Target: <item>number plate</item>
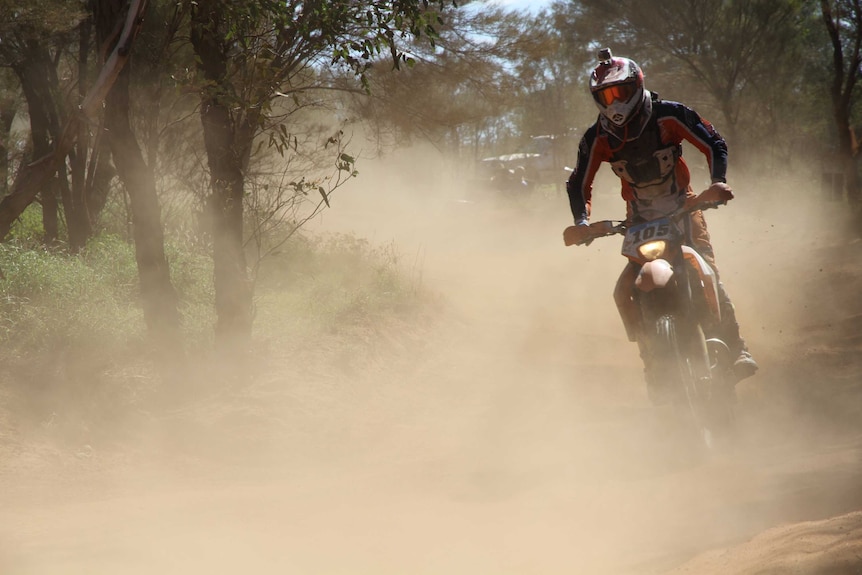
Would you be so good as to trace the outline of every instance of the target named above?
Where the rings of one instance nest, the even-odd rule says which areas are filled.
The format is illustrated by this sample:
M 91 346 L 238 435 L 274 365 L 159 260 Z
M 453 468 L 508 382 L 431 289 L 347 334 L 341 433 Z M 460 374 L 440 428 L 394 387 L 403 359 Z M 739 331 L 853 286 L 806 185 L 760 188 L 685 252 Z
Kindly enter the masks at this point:
M 661 218 L 633 226 L 627 229 L 622 248 L 623 255 L 639 259 L 641 258 L 637 248 L 644 243 L 662 239 L 667 240 L 671 239 L 673 227 L 669 218 Z

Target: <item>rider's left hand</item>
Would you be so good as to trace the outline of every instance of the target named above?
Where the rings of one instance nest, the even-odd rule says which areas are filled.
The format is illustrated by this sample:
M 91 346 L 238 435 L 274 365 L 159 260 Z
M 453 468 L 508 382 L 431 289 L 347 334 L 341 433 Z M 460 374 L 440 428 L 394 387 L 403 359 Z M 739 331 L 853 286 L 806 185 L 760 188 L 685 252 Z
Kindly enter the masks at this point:
M 686 198 L 685 204 L 687 208 L 692 208 L 702 204 L 725 204 L 734 197 L 732 189 L 729 185 L 723 182 L 714 182 L 709 188 L 698 195 L 698 196 Z
M 721 182 L 715 182 L 699 196 L 702 202 L 717 202 L 723 204 L 725 204 L 735 197 L 731 188 L 727 183 Z

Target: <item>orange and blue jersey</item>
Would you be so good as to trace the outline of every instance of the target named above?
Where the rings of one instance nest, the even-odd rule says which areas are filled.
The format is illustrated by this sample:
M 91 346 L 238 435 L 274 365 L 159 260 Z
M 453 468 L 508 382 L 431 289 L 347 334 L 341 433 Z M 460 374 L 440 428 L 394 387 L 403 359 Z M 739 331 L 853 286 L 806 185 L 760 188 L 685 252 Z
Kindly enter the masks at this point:
M 712 182 L 725 182 L 727 166 L 727 147 L 724 140 L 711 124 L 685 105 L 676 102 L 660 100 L 652 94 L 651 114 L 638 137 L 630 139 L 620 138 L 597 122 L 586 131 L 579 145 L 577 165 L 566 184 L 572 213 L 576 222 L 589 219 L 593 181 L 602 162 L 608 162 L 622 183 L 622 197 L 629 205 L 631 213 L 640 218 L 649 220 L 666 215 L 682 205 L 690 183 L 690 172 L 682 156 L 682 141 L 688 141 L 704 154 L 709 166 Z

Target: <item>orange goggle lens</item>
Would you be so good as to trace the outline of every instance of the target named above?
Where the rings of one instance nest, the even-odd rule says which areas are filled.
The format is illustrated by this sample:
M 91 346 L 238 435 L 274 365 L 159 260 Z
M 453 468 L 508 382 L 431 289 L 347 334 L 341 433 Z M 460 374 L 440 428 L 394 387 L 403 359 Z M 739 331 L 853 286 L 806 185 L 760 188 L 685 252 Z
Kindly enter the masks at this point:
M 635 91 L 633 84 L 620 84 L 607 87 L 595 92 L 595 99 L 604 106 L 609 106 L 615 101 L 620 101 L 624 102 L 628 101 Z

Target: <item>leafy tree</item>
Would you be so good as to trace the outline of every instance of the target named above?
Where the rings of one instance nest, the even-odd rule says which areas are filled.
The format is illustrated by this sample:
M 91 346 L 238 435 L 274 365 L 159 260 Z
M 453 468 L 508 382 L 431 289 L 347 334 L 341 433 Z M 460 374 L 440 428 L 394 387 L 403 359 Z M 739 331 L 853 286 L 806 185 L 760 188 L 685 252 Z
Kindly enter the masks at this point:
M 490 26 L 506 15 L 498 9 L 486 15 L 464 10 L 452 10 L 445 14 L 445 22 L 433 47 L 416 42 L 410 47 L 410 54 L 421 64 L 402 71 L 386 67 L 374 67 L 366 76 L 372 88 L 370 94 L 356 93 L 350 107 L 370 126 L 379 150 L 411 144 L 415 141 L 426 141 L 454 156 L 465 156 L 474 161 L 496 137 L 496 126 L 514 107 L 520 91 L 514 74 L 504 67 L 496 37 Z
M 852 109 L 855 100 L 862 61 L 862 5 L 859 0 L 821 0 L 820 5 L 822 18 L 827 30 L 832 49 L 832 76 L 829 90 L 832 106 L 833 117 L 837 130 L 838 152 L 845 175 L 848 200 L 858 209 L 862 200 L 862 196 L 855 158 L 856 153 L 851 124 Z
M 468 6 L 445 15 L 445 22 L 433 49 L 411 48 L 411 53 L 421 64 L 403 72 L 377 68 L 371 70 L 368 77 L 373 89 L 370 97 L 357 94 L 352 107 L 368 123 L 380 147 L 409 144 L 415 140 L 427 141 L 462 161 L 464 168 L 474 169 L 479 158 L 528 149 L 532 145 L 531 136 L 550 135 L 555 148 L 569 135 L 585 102 L 574 96 L 580 88 L 582 64 L 573 66 L 563 45 L 564 39 L 547 13 L 536 15 Z M 561 165 L 569 156 L 562 148 L 557 156 Z
M 137 256 L 145 316 L 149 325 L 166 345 L 173 345 L 179 322 L 175 296 L 168 277 L 158 205 L 151 173 L 146 168 L 128 121 L 128 61 L 133 41 L 139 29 L 147 0 L 135 0 L 124 8 L 119 0 L 94 0 L 91 5 L 102 45 L 109 50 L 99 74 L 81 100 L 80 113 L 68 117 L 62 130 L 58 130 L 52 149 L 35 161 L 21 168 L 11 193 L 0 201 L 0 237 L 5 237 L 12 223 L 33 199 L 37 191 L 56 173 L 63 170 L 76 142 L 81 145 L 86 133 L 81 124 L 97 117 L 102 104 L 106 103 L 106 119 L 114 160 L 132 198 Z M 86 41 L 81 41 L 81 53 L 86 52 Z
M 324 77 L 317 73 L 324 66 L 343 66 L 362 78 L 364 71 L 387 52 L 396 66 L 412 60 L 398 48 L 399 42 L 409 36 L 436 36 L 437 14 L 427 10 L 430 0 L 396 1 L 379 0 L 319 2 L 265 0 L 258 2 L 232 2 L 225 0 L 198 0 L 189 2 L 191 17 L 191 40 L 197 58 L 201 89 L 200 113 L 211 180 L 211 195 L 207 206 L 214 225 L 213 240 L 217 320 L 216 335 L 222 344 L 246 340 L 250 334 L 253 316 L 252 291 L 243 244 L 243 203 L 247 173 L 256 136 L 272 129 L 278 150 L 297 152 L 296 143 L 288 126 L 272 122 L 274 98 L 300 107 L 308 92 L 333 86 L 317 84 Z M 341 156 L 350 165 L 350 156 Z
M 808 13 L 809 2 L 805 0 L 670 0 L 659 3 L 647 3 L 636 0 L 572 0 L 565 5 L 580 11 L 590 21 L 605 24 L 594 28 L 594 42 L 613 47 L 618 43 L 638 52 L 635 58 L 643 63 L 653 57 L 666 57 L 677 64 L 671 71 L 678 83 L 682 70 L 711 97 L 713 106 L 723 115 L 722 130 L 730 142 L 743 144 L 744 135 L 739 131 L 748 105 L 771 86 L 794 84 L 797 79 L 778 78 L 777 73 L 782 70 L 793 72 L 799 69 L 791 65 L 799 56 L 798 49 L 799 31 Z
M 93 46 L 90 15 L 85 4 L 75 0 L 47 0 L 35 3 L 6 0 L 0 3 L 0 13 L 3 17 L 0 26 L 0 61 L 14 71 L 25 100 L 30 121 L 30 159 L 21 165 L 9 194 L 0 203 L 0 238 L 5 238 L 12 223 L 35 198 L 41 197 L 44 234 L 48 243 L 60 240 L 60 215 L 64 216 L 70 249 L 77 252 L 93 234 L 91 222 L 101 208 L 111 173 L 99 136 L 91 138 L 100 110 L 101 100 L 112 79 L 108 77 L 90 79 Z M 88 119 L 84 122 L 79 113 L 81 105 Z M 62 214 L 58 210 L 57 195 L 62 199 Z M 89 92 L 95 84 L 97 90 Z
M 25 99 L 30 120 L 31 160 L 35 161 L 49 155 L 61 136 L 61 129 L 66 115 L 60 84 L 58 68 L 62 54 L 74 37 L 74 32 L 85 15 L 77 3 L 64 0 L 51 0 L 39 3 L 21 2 L 17 0 L 6 0 L 0 4 L 3 24 L 0 30 L 0 58 L 14 73 L 18 80 Z M 59 177 L 50 180 L 41 190 L 33 190 L 32 194 L 41 193 L 43 220 L 46 243 L 53 244 L 59 239 L 58 192 L 69 198 L 65 164 L 59 164 Z
M 566 26 L 561 26 L 560 15 L 546 12 L 532 17 L 518 17 L 504 22 L 498 34 L 510 39 L 504 53 L 506 59 L 512 63 L 515 76 L 519 80 L 520 92 L 517 125 L 524 136 L 542 136 L 542 141 L 548 145 L 546 150 L 538 150 L 550 155 L 550 162 L 543 166 L 551 170 L 543 176 L 554 181 L 560 190 L 567 176 L 563 169 L 574 161 L 580 130 L 594 118 L 596 111 L 586 94 L 584 69 L 593 56 L 587 59 L 582 48 L 573 46 L 571 37 L 566 36 Z

